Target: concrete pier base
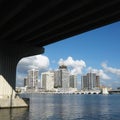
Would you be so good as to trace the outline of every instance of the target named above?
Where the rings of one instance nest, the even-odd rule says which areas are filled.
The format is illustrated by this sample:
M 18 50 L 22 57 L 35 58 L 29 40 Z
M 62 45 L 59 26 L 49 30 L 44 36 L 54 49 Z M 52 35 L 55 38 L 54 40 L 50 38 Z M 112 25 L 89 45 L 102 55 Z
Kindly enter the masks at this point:
M 0 75 L 0 108 L 7 108 L 22 107 L 28 107 L 29 105 L 29 100 L 27 99 L 23 99 L 16 95 L 16 92 L 14 90 L 4 78 L 4 77 Z
M 106 95 L 109 94 L 108 89 L 106 88 L 102 88 L 102 94 Z
M 28 107 L 28 105 L 26 101 L 24 99 L 20 98 L 16 98 L 12 99 L 6 98 L 7 99 L 4 98 L 2 99 L 0 99 L 0 109 L 3 108 L 13 108 L 24 107 Z

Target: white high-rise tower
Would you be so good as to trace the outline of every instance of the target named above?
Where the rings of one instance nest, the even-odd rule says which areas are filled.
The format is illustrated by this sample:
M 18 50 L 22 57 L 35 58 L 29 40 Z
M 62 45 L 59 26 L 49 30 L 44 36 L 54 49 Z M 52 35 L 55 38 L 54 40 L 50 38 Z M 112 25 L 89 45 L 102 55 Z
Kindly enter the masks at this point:
M 41 88 L 43 88 L 48 91 L 54 90 L 54 72 L 50 71 L 46 72 L 43 72 L 41 75 Z
M 36 88 L 37 86 L 38 81 L 39 71 L 35 69 L 30 69 L 32 70 L 28 70 L 28 75 L 27 80 L 28 80 L 27 84 L 28 82 L 27 87 L 32 88 Z

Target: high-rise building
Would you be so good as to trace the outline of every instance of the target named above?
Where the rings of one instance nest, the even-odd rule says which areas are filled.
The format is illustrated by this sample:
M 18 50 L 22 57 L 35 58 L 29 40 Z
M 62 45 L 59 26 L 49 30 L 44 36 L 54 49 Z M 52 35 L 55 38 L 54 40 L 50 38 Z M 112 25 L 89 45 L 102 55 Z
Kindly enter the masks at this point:
M 25 82 L 27 87 L 30 88 L 36 88 L 37 86 L 38 81 L 39 71 L 35 69 L 30 69 L 32 70 L 28 70 L 28 75 L 26 79 L 25 78 L 26 82 Z
M 48 91 L 54 90 L 54 72 L 53 71 L 49 71 L 47 72 L 43 72 L 41 75 L 41 88 L 46 89 L 44 90 Z
M 72 88 L 77 88 L 77 76 L 75 75 L 70 75 L 69 78 L 70 76 L 69 81 L 69 87 Z
M 70 74 L 67 68 L 68 67 L 64 65 L 60 65 L 62 66 L 59 66 L 60 78 L 62 84 L 62 88 L 69 88 L 69 76 Z
M 59 70 L 55 71 L 54 72 L 54 87 L 57 88 L 62 88 L 62 80 L 61 71 Z
M 100 87 L 100 77 L 95 74 L 97 73 L 87 73 L 87 75 L 82 76 L 81 79 L 81 89 L 86 90 L 90 90 L 99 89 Z
M 54 71 L 43 72 L 41 75 L 41 88 L 42 88 L 48 91 L 54 90 L 63 91 L 61 92 L 65 91 L 63 92 L 70 91 L 76 91 L 77 89 L 77 76 L 75 75 L 70 75 L 70 73 L 67 68 L 68 67 L 64 65 L 60 65 L 58 70 Z M 56 88 L 58 89 L 55 89 Z
M 100 88 L 100 76 L 96 76 L 96 80 L 95 84 L 96 82 L 96 87 L 99 88 Z
M 82 76 L 81 77 L 81 88 L 82 90 L 85 89 L 83 90 L 88 90 L 88 80 L 86 75 Z
M 69 76 L 70 74 L 67 68 L 67 67 L 68 66 L 62 65 L 58 67 L 60 68 L 56 71 L 55 72 L 55 86 L 54 84 L 55 88 L 69 88 Z
M 24 79 L 24 86 L 28 86 L 29 82 L 27 77 L 25 78 Z

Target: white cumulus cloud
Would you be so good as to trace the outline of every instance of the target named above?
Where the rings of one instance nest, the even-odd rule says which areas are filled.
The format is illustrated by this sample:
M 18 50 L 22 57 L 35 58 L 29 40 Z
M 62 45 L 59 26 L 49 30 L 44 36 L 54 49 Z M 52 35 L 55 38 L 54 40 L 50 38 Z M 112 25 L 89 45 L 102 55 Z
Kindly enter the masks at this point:
M 17 74 L 16 78 L 17 82 L 16 80 L 17 86 L 23 86 L 23 81 L 26 76 L 27 76 L 27 71 L 30 69 L 34 69 L 32 68 L 40 70 L 39 71 L 39 73 L 46 71 L 49 69 L 49 60 L 47 56 L 41 55 L 37 55 L 35 56 L 27 57 L 20 60 L 17 66 Z
M 41 71 L 43 70 L 47 70 L 49 66 L 49 60 L 47 56 L 41 55 L 35 55 L 37 56 L 28 57 L 24 58 L 19 62 L 17 68 L 18 66 L 18 72 L 22 73 L 27 71 L 27 70 L 35 68 Z
M 64 60 L 61 58 L 58 63 L 60 65 L 65 65 L 70 68 L 71 74 L 82 74 L 82 69 L 86 67 L 86 63 L 82 60 L 75 60 L 71 57 L 69 57 L 65 60 Z
M 102 66 L 104 70 L 113 74 L 120 76 L 120 69 L 115 68 L 111 67 L 108 67 L 106 63 L 102 63 Z

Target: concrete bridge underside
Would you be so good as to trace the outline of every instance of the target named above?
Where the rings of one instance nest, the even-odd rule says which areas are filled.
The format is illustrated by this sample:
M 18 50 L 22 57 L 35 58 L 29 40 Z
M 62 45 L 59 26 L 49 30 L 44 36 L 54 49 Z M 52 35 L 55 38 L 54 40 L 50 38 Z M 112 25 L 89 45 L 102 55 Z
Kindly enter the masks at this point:
M 1 0 L 0 3 L 0 74 L 3 75 L 12 87 L 15 88 L 16 66 L 19 60 L 24 57 L 42 53 L 44 52 L 44 48 L 43 47 L 47 45 L 64 39 L 84 32 L 115 22 L 119 21 L 120 19 L 120 0 L 41 0 L 37 1 L 29 0 Z

